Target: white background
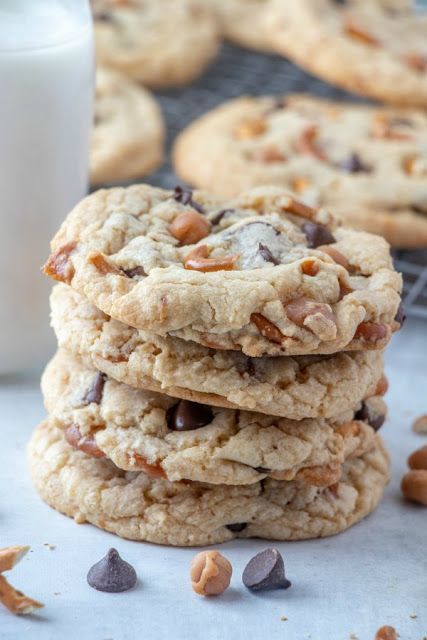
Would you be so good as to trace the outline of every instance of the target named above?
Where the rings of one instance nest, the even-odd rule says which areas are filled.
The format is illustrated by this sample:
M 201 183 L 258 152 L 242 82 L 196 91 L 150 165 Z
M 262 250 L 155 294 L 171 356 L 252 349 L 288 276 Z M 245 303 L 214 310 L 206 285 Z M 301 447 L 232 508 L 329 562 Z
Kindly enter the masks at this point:
M 360 640 L 374 640 L 376 630 L 385 623 L 395 626 L 403 640 L 422 640 L 427 634 L 427 508 L 405 503 L 400 496 L 399 485 L 408 454 L 427 442 L 427 436 L 413 435 L 410 426 L 414 418 L 427 411 L 427 323 L 407 321 L 403 331 L 395 337 L 387 355 L 387 370 L 390 380 L 389 403 L 390 417 L 381 431 L 392 453 L 392 479 L 383 502 L 373 515 L 347 532 L 329 539 L 295 543 L 274 543 L 283 554 L 288 577 L 294 584 L 290 589 L 256 595 L 249 593 L 241 584 L 241 573 L 249 558 L 269 544 L 264 541 L 237 541 L 221 546 L 221 551 L 232 561 L 234 572 L 231 588 L 219 599 L 202 599 L 191 591 L 188 575 L 189 563 L 196 550 L 171 548 L 125 541 L 86 525 L 78 526 L 42 503 L 33 490 L 26 470 L 25 447 L 33 426 L 45 416 L 37 383 L 0 382 L 0 547 L 15 544 L 30 544 L 33 550 L 9 575 L 11 582 L 26 593 L 44 602 L 46 606 L 38 616 L 16 618 L 0 606 L 0 640 L 19 639 L 56 640 L 154 640 L 168 638 L 175 640 L 277 640 L 348 640 L 353 633 Z M 112 546 L 117 547 L 123 557 L 135 566 L 140 580 L 134 591 L 121 594 L 106 594 L 94 591 L 86 583 L 86 571 Z M 57 546 L 52 551 L 44 543 Z

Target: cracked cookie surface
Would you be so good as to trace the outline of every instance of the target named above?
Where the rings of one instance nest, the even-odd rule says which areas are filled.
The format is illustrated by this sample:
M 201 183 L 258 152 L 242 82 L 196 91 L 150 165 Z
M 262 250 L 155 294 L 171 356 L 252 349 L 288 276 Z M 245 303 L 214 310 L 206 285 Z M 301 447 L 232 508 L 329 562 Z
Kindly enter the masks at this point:
M 118 70 L 152 88 L 162 88 L 186 84 L 199 76 L 216 54 L 219 46 L 219 31 L 215 14 L 203 0 L 115 0 L 92 0 L 94 20 L 96 53 L 99 64 Z
M 368 515 L 380 500 L 389 478 L 389 464 L 387 454 L 378 436 L 375 448 L 364 456 L 350 460 L 344 466 L 341 480 L 330 488 L 308 486 L 302 481 L 286 482 L 268 479 L 248 486 L 207 485 L 200 483 L 171 483 L 162 479 L 152 480 L 143 473 L 121 471 L 107 459 L 95 459 L 73 449 L 66 443 L 60 430 L 45 422 L 36 429 L 29 445 L 29 461 L 33 481 L 41 497 L 51 506 L 81 523 L 88 522 L 125 538 L 179 546 L 205 545 L 223 542 L 236 538 L 255 537 L 282 540 L 296 540 L 328 536 L 339 533 Z
M 274 48 L 307 70 L 350 91 L 382 101 L 422 107 L 427 106 L 427 18 L 424 12 L 418 11 L 411 0 L 348 0 L 338 2 L 334 0 L 299 0 L 295 2 L 275 1 L 270 20 L 271 37 Z
M 144 185 L 98 191 L 85 199 L 70 213 L 52 242 L 52 253 L 44 268 L 46 274 L 73 287 L 109 316 L 131 326 L 161 335 L 172 335 L 213 348 L 242 350 L 248 356 L 302 355 L 350 350 L 383 348 L 399 324 L 395 319 L 400 303 L 401 276 L 393 270 L 388 244 L 380 237 L 339 227 L 327 210 L 307 207 L 280 188 L 264 187 L 247 192 L 233 200 L 219 200 L 201 192 L 192 193 L 178 188 L 173 192 Z
M 374 447 L 375 433 L 384 423 L 386 406 L 380 397 L 370 398 L 332 421 L 322 419 L 294 421 L 255 413 L 216 408 L 130 387 L 86 367 L 76 358 L 60 350 L 47 367 L 42 379 L 42 390 L 51 422 L 62 429 L 68 442 L 86 452 L 98 457 L 108 456 L 121 470 L 142 470 L 153 477 L 164 477 L 171 481 L 187 480 L 232 485 L 252 484 L 267 477 L 283 480 L 303 479 L 308 485 L 328 486 L 339 480 L 342 465 L 346 459 L 359 456 Z
M 163 148 L 165 133 L 163 120 L 160 109 L 152 95 L 146 90 L 123 75 L 107 69 L 98 68 L 96 74 L 95 123 L 92 138 L 90 166 L 90 179 L 92 184 L 99 184 L 129 180 L 142 176 L 154 170 L 161 164 L 163 157 Z
M 344 352 L 327 356 L 307 356 L 268 358 L 249 358 L 238 351 L 217 351 L 192 342 L 170 337 L 164 338 L 135 329 L 112 319 L 94 306 L 82 296 L 65 284 L 57 284 L 51 294 L 52 324 L 60 347 L 78 356 L 89 366 L 101 371 L 120 382 L 192 401 L 223 407 L 244 409 L 299 420 L 304 418 L 333 417 L 352 409 L 360 400 L 374 394 L 379 383 L 383 382 L 383 357 L 379 350 Z
M 265 184 L 277 185 L 295 192 L 300 199 L 310 205 L 328 207 L 349 226 L 382 235 L 393 245 L 399 247 L 427 247 L 427 115 L 417 110 L 338 103 L 302 95 L 288 95 L 281 97 L 242 97 L 223 104 L 194 122 L 178 136 L 174 151 L 175 168 L 180 177 L 189 183 L 230 198 L 245 189 Z

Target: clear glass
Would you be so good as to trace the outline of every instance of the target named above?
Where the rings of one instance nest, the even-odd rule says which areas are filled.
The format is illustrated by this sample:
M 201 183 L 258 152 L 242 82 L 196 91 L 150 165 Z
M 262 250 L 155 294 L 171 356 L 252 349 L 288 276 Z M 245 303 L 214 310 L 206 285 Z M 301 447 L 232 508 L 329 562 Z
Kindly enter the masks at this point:
M 49 241 L 70 209 L 87 193 L 94 85 L 94 60 L 92 23 L 88 0 L 0 0 L 0 329 L 0 375 L 39 369 L 54 348 L 53 336 L 49 326 L 48 296 L 50 285 L 39 269 L 49 254 Z

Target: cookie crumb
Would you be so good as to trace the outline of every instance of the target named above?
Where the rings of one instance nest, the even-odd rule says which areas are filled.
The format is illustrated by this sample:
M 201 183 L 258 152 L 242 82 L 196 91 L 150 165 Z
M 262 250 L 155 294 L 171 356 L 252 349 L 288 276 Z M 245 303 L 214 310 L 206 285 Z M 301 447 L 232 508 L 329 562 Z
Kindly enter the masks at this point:
M 408 616 L 412 619 L 417 619 L 417 614 L 413 614 L 415 613 L 409 615 L 411 616 Z
M 283 621 L 288 621 L 288 618 L 285 616 L 281 616 L 280 620 Z

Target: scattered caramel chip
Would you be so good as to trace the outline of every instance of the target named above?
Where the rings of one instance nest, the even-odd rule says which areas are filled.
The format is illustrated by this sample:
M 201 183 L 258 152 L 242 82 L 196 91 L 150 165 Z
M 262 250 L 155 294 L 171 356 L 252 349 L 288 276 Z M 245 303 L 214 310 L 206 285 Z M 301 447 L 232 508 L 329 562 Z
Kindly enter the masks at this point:
M 414 470 L 418 470 L 422 469 L 427 470 L 427 445 L 425 445 L 418 449 L 411 454 L 408 459 L 408 464 L 409 468 Z
M 287 160 L 286 156 L 275 146 L 271 145 L 255 150 L 251 155 L 251 159 L 257 162 L 266 163 L 266 164 L 280 162 L 284 162 Z
M 397 640 L 399 636 L 394 628 L 394 627 L 389 626 L 387 625 L 382 627 L 377 631 L 375 636 L 375 640 Z
M 71 424 L 65 429 L 64 436 L 69 445 L 83 452 L 92 457 L 99 458 L 105 458 L 105 453 L 98 448 L 93 436 L 82 436 L 78 426 L 74 424 Z
M 229 586 L 232 574 L 232 567 L 229 561 L 216 550 L 201 551 L 193 558 L 190 575 L 193 590 L 198 594 L 202 596 L 216 596 L 222 594 Z
M 103 254 L 99 253 L 95 253 L 88 257 L 88 261 L 103 275 L 113 274 L 116 275 L 124 275 L 124 272 L 119 268 L 109 261 L 106 258 Z
M 427 469 L 412 469 L 403 476 L 401 483 L 401 491 L 406 499 L 427 506 Z
M 400 121 L 392 118 L 386 113 L 376 113 L 373 119 L 372 128 L 372 137 L 379 139 L 384 139 L 398 141 L 404 141 L 413 140 L 413 136 L 395 129 L 396 125 L 400 123 Z
M 70 260 L 71 255 L 77 246 L 77 242 L 70 242 L 61 247 L 55 252 L 51 254 L 42 269 L 43 273 L 57 281 L 67 283 L 65 284 L 70 284 L 74 276 L 75 272 L 74 268 Z
M 236 125 L 233 131 L 234 136 L 238 139 L 242 140 L 246 139 L 250 139 L 262 135 L 267 129 L 267 124 L 264 118 L 251 118 L 243 121 Z
M 317 146 L 316 141 L 318 133 L 318 128 L 315 124 L 311 124 L 306 127 L 301 133 L 299 137 L 295 140 L 294 145 L 294 150 L 299 153 L 312 155 L 318 159 L 322 161 L 326 161 L 326 156 L 324 152 Z
M 298 326 L 300 327 L 304 327 L 306 318 L 313 315 L 318 314 L 323 315 L 327 320 L 335 322 L 335 319 L 331 308 L 329 304 L 314 301 L 304 297 L 299 297 L 287 303 L 285 307 L 288 318 Z
M 416 71 L 423 72 L 427 71 L 427 57 L 421 54 L 415 53 L 409 53 L 402 56 L 403 61 L 411 68 Z
M 305 177 L 294 177 L 291 182 L 291 189 L 297 193 L 300 193 L 306 190 L 310 185 L 311 184 L 309 179 Z
M 387 329 L 385 325 L 373 322 L 363 322 L 358 325 L 354 337 L 356 339 L 360 338 L 373 343 L 377 342 L 384 339 L 387 335 Z
M 344 438 L 353 438 L 358 436 L 360 432 L 360 427 L 357 421 L 352 421 L 341 424 L 336 428 L 336 432 Z
M 271 322 L 260 313 L 252 313 L 250 318 L 257 328 L 261 334 L 268 340 L 275 343 L 281 344 L 284 337 L 278 327 Z
M 412 428 L 414 432 L 418 433 L 427 434 L 427 414 L 423 415 L 422 415 L 416 419 L 413 423 Z
M 339 482 L 341 474 L 341 464 L 332 464 L 330 465 L 321 465 L 309 467 L 302 469 L 297 473 L 296 478 L 297 480 L 301 480 L 312 486 L 323 487 L 328 487 Z
M 317 260 L 313 258 L 308 258 L 302 261 L 301 264 L 301 269 L 304 274 L 308 276 L 314 277 L 315 276 L 319 273 L 320 268 L 319 264 Z
M 207 236 L 210 230 L 210 225 L 206 218 L 196 211 L 188 210 L 180 213 L 173 221 L 169 228 L 170 233 L 179 241 L 181 245 L 194 244 Z
M 134 461 L 135 468 L 144 472 L 148 477 L 153 478 L 167 478 L 166 474 L 162 467 L 158 464 L 154 465 L 149 464 L 143 456 L 139 454 L 134 453 L 128 457 L 131 459 L 129 460 Z
M 223 270 L 233 270 L 238 259 L 239 255 L 219 257 L 217 258 L 208 258 L 209 250 L 207 245 L 200 245 L 190 252 L 185 259 L 184 264 L 185 269 L 194 270 L 204 272 L 213 272 Z
M 28 552 L 30 548 L 29 546 L 12 546 L 6 548 L 0 549 L 0 573 L 11 570 Z
M 389 385 L 387 377 L 384 374 L 379 380 L 376 387 L 374 394 L 376 396 L 383 396 L 388 391 Z
M 39 609 L 44 608 L 43 604 L 26 596 L 22 592 L 15 589 L 6 579 L 3 575 L 0 575 L 0 600 L 14 615 L 29 615 L 34 613 Z

